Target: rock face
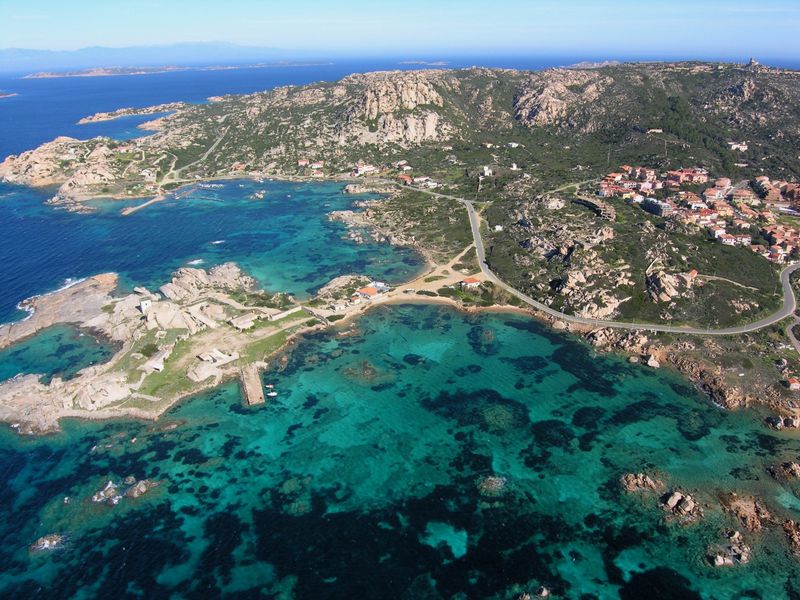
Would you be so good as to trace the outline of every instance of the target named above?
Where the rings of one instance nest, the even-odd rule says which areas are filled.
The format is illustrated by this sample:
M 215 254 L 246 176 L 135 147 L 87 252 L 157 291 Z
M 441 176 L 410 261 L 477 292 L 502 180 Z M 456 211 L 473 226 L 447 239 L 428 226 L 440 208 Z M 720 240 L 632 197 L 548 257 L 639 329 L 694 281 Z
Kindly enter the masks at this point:
M 677 288 L 677 282 L 674 277 L 663 272 L 650 273 L 646 278 L 646 286 L 649 294 L 654 301 L 659 302 L 669 302 L 675 297 L 679 295 Z
M 19 155 L 9 155 L 0 165 L 0 178 L 12 183 L 17 183 L 38 186 L 54 185 L 63 181 L 63 172 L 57 161 L 57 157 L 62 156 L 72 157 L 76 155 L 80 140 L 61 136 L 32 150 L 24 152 Z
M 347 111 L 346 123 L 340 129 L 340 137 L 342 141 L 355 138 L 364 143 L 385 143 L 416 144 L 443 139 L 449 135 L 451 127 L 443 121 L 439 112 L 433 109 L 444 106 L 444 100 L 434 86 L 435 82 L 441 83 L 444 71 L 420 71 L 416 72 L 379 72 L 347 77 L 341 82 L 346 86 L 356 85 L 365 89 Z
M 345 85 L 352 83 L 364 83 L 366 88 L 350 113 L 355 117 L 368 120 L 374 120 L 382 115 L 399 111 L 411 111 L 423 105 L 443 106 L 444 101 L 433 85 L 433 81 L 441 75 L 443 71 L 428 71 L 406 72 L 399 71 L 395 72 L 382 72 L 351 76 L 342 80 Z
M 36 186 L 61 185 L 50 203 L 54 204 L 71 204 L 78 201 L 101 195 L 107 185 L 118 180 L 122 174 L 122 170 L 115 158 L 115 152 L 110 148 L 117 143 L 107 138 L 95 138 L 86 142 L 66 137 L 60 137 L 33 150 L 24 152 L 18 156 L 10 155 L 0 165 L 0 179 L 8 182 Z
M 565 69 L 552 69 L 533 76 L 523 85 L 514 102 L 515 117 L 522 123 L 530 127 L 553 126 L 576 127 L 578 122 L 574 119 L 575 112 L 586 108 L 598 99 L 611 80 L 594 71 Z M 587 131 L 594 131 L 598 125 L 590 124 L 583 127 Z
M 220 288 L 229 290 L 242 289 L 251 289 L 255 284 L 255 280 L 242 272 L 240 268 L 234 263 L 227 263 L 214 267 L 209 271 L 193 268 L 180 268 L 173 276 L 172 281 L 160 288 L 161 293 L 170 300 L 189 300 L 200 297 L 201 292 L 210 288 Z
M 362 88 L 362 92 L 346 111 L 346 121 L 338 126 L 340 143 L 352 140 L 362 143 L 395 143 L 403 145 L 419 144 L 444 139 L 452 133 L 452 126 L 445 122 L 437 109 L 444 107 L 445 101 L 436 89 L 436 84 L 442 85 L 445 78 L 445 71 L 387 71 L 383 72 L 352 75 L 342 80 L 343 86 Z

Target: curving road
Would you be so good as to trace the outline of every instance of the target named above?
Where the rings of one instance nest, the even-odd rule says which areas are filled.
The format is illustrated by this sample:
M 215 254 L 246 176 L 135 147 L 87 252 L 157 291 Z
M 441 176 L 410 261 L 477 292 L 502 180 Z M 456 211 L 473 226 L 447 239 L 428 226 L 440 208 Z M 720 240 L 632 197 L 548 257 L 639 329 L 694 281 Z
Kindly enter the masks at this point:
M 656 332 L 702 335 L 734 335 L 753 332 L 774 324 L 794 314 L 797 308 L 797 301 L 790 282 L 790 276 L 800 268 L 800 262 L 789 265 L 780 272 L 780 279 L 783 291 L 783 306 L 779 311 L 752 323 L 734 327 L 715 329 L 603 320 L 579 317 L 558 311 L 534 299 L 501 280 L 487 265 L 485 255 L 485 250 L 480 232 L 480 221 L 472 201 L 427 190 L 418 190 L 433 196 L 447 198 L 464 204 L 467 209 L 478 260 L 483 274 L 490 281 L 545 314 L 566 322 L 590 326 Z

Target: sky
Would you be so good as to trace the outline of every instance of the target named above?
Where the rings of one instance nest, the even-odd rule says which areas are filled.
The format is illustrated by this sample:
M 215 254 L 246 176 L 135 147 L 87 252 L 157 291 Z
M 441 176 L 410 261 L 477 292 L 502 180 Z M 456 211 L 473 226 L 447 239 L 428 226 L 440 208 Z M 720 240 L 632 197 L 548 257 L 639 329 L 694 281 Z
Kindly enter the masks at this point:
M 596 57 L 745 58 L 750 56 L 800 58 L 800 0 L 764 0 L 747 2 L 738 0 L 621 0 L 614 2 L 599 0 L 404 0 L 400 2 L 316 0 L 0 0 L 0 48 L 71 50 L 89 46 L 133 46 L 218 41 L 331 55 L 377 55 L 440 56 L 502 54 L 545 54 Z

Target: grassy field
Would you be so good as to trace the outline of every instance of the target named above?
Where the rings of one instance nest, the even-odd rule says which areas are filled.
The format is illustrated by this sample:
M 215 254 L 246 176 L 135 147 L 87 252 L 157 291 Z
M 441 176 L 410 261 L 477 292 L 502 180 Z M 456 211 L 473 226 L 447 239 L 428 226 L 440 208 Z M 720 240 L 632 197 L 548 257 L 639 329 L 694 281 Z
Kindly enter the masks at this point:
M 248 346 L 240 359 L 240 364 L 249 364 L 257 361 L 261 361 L 281 347 L 286 341 L 289 334 L 285 331 L 278 331 L 273 335 L 258 341 Z

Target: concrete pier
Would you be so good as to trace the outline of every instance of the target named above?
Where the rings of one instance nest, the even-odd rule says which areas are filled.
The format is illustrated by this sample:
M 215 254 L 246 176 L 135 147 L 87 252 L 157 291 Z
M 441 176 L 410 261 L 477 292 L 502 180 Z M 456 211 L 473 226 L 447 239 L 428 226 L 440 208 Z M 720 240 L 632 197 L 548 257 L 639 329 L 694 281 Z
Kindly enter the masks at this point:
M 263 404 L 265 400 L 264 390 L 261 382 L 258 367 L 254 364 L 240 368 L 240 376 L 246 401 L 250 406 Z

